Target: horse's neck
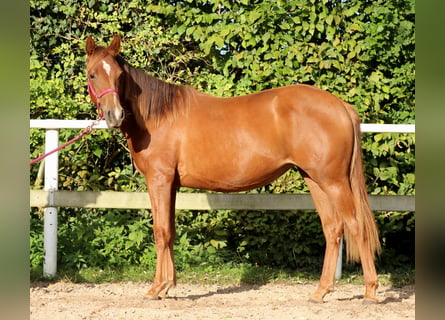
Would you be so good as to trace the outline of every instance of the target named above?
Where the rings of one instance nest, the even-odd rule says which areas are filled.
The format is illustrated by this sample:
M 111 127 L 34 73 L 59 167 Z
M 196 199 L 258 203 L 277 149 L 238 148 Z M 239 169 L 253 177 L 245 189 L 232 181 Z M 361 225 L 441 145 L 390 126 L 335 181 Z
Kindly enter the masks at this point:
M 128 116 L 130 117 L 126 118 L 120 128 L 123 134 L 127 141 L 128 146 L 133 157 L 135 153 L 139 152 L 142 150 L 147 148 L 150 142 L 151 136 L 147 128 L 145 127 L 142 128 L 136 121 L 133 116 Z

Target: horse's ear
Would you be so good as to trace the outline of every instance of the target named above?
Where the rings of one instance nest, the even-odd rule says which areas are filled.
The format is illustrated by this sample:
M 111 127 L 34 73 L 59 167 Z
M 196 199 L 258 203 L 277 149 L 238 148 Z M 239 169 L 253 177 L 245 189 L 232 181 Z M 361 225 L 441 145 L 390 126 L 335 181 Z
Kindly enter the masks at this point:
M 87 38 L 85 50 L 87 55 L 90 56 L 93 54 L 96 47 L 96 44 L 91 35 Z
M 108 51 L 111 55 L 115 56 L 119 53 L 120 49 L 120 36 L 117 34 L 115 34 L 113 39 L 111 43 L 108 47 Z

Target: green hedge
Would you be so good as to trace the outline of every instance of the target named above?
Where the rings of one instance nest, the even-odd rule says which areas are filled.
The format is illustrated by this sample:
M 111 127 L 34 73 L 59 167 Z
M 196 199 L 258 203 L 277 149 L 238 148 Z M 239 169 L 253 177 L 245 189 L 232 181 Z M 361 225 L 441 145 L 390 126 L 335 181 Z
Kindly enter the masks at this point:
M 324 252 L 324 239 L 317 212 L 311 211 L 220 211 L 199 212 L 193 211 L 179 211 L 177 215 L 177 238 L 175 246 L 175 253 L 177 268 L 182 269 L 202 264 L 212 264 L 216 265 L 227 262 L 249 263 L 255 265 L 295 269 L 302 268 L 321 269 Z M 91 210 L 59 210 L 58 261 L 60 268 L 67 270 L 77 270 L 84 267 L 113 268 L 130 265 L 141 265 L 150 270 L 155 269 L 155 250 L 151 228 L 152 224 L 151 213 L 143 211 Z M 380 233 L 383 240 L 383 253 L 377 264 L 380 269 L 387 270 L 414 267 L 414 216 L 408 213 L 382 213 L 377 216 Z M 31 268 L 38 269 L 43 265 L 43 223 L 41 215 L 34 213 L 31 219 Z
M 91 34 L 101 43 L 108 43 L 115 32 L 123 36 L 122 54 L 132 64 L 166 81 L 194 86 L 205 92 L 221 96 L 232 96 L 295 83 L 306 83 L 326 89 L 354 105 L 364 123 L 415 123 L 414 81 L 415 77 L 414 0 L 390 1 L 297 0 L 233 1 L 216 0 L 204 1 L 115 1 L 31 0 L 30 5 L 30 119 L 95 119 L 96 111 L 87 96 L 84 66 L 84 49 L 86 36 Z M 320 264 L 324 250 L 324 242 L 318 216 L 313 212 L 264 212 L 242 211 L 198 212 L 185 211 L 178 213 L 177 261 L 179 268 L 207 261 L 216 263 L 233 260 L 293 268 Z M 66 268 L 128 264 L 141 264 L 153 269 L 154 259 L 150 212 L 142 211 L 62 209 L 59 220 L 59 265 Z M 100 130 L 59 153 L 59 189 L 135 191 L 145 190 L 144 179 L 134 172 L 124 139 L 118 131 Z M 363 134 L 362 144 L 364 155 L 368 192 L 374 194 L 415 194 L 415 134 Z M 376 212 L 384 252 L 378 264 L 384 267 L 414 266 L 414 212 Z M 308 192 L 296 170 L 291 170 L 275 182 L 254 192 Z M 42 265 L 42 218 L 40 212 L 31 212 L 31 267 Z M 30 157 L 34 158 L 43 151 L 44 131 L 32 128 L 30 138 Z M 78 130 L 61 130 L 60 141 L 65 141 L 77 135 Z M 38 164 L 29 171 L 32 183 L 37 180 Z M 38 182 L 33 188 L 42 188 Z

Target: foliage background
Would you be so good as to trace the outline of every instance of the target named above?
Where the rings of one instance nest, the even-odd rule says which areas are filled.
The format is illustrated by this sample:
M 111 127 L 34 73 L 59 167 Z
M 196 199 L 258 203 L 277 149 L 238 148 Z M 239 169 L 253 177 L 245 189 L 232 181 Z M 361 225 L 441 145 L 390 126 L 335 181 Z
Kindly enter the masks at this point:
M 117 31 L 122 37 L 122 55 L 132 64 L 165 81 L 192 86 L 217 96 L 232 96 L 295 83 L 306 83 L 328 90 L 354 105 L 364 123 L 414 123 L 415 40 L 414 35 L 415 9 L 413 0 L 347 1 L 343 0 L 237 1 L 213 0 L 205 1 L 115 1 L 31 0 L 30 5 L 30 119 L 96 119 L 96 110 L 87 97 L 84 63 L 84 46 L 87 35 L 93 35 L 98 42 L 106 45 Z M 179 211 L 177 215 L 176 259 L 179 269 L 198 264 L 218 264 L 230 261 L 291 268 L 320 267 L 324 251 L 324 241 L 318 216 L 312 211 L 273 212 L 269 211 Z M 151 226 L 151 213 L 145 210 L 91 210 L 66 208 L 59 211 L 59 266 L 63 269 L 79 269 L 85 267 L 114 268 L 130 264 L 137 264 L 153 270 L 155 256 Z M 124 139 L 118 131 L 100 130 L 59 153 L 59 189 L 135 191 L 146 190 L 142 177 L 134 172 Z M 413 134 L 381 134 L 363 134 L 362 144 L 365 162 L 368 192 L 372 194 L 415 194 L 415 138 Z M 377 266 L 382 270 L 414 266 L 414 241 L 415 219 L 413 212 L 375 212 L 384 249 Z M 43 264 L 42 213 L 36 209 L 31 212 L 31 268 L 37 268 Z M 252 192 L 282 192 L 299 193 L 308 191 L 296 171 L 290 171 L 276 181 Z M 30 137 L 31 159 L 43 152 L 44 130 L 32 129 Z M 38 166 L 32 166 L 30 174 L 34 189 L 42 187 L 38 177 Z M 61 142 L 74 137 L 79 131 L 63 129 L 60 133 Z

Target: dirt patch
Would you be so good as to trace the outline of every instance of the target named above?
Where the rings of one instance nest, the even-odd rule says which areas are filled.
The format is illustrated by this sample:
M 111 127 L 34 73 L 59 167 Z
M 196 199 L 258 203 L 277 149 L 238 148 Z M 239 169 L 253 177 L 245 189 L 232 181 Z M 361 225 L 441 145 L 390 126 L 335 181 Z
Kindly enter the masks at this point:
M 64 282 L 51 283 L 32 283 L 30 290 L 30 319 L 35 320 L 60 319 L 67 320 L 90 319 L 191 319 L 195 320 L 230 319 L 295 319 L 299 320 L 312 319 L 367 319 L 371 320 L 382 319 L 394 320 L 401 319 L 415 319 L 415 294 L 414 285 L 401 288 L 393 288 L 389 286 L 381 286 L 378 290 L 378 297 L 381 303 L 374 305 L 362 305 L 364 286 L 348 284 L 336 285 L 336 290 L 327 296 L 324 304 L 314 304 L 306 301 L 316 287 L 316 283 L 275 283 L 259 286 L 240 285 L 236 286 L 202 285 L 181 284 L 170 290 L 168 299 L 155 301 L 146 300 L 141 297 L 150 288 L 149 284 L 132 282 L 103 284 L 76 284 Z

